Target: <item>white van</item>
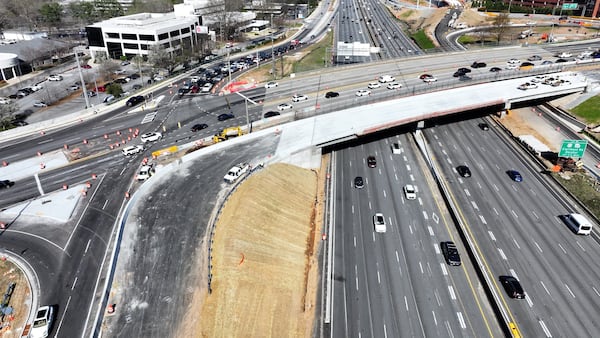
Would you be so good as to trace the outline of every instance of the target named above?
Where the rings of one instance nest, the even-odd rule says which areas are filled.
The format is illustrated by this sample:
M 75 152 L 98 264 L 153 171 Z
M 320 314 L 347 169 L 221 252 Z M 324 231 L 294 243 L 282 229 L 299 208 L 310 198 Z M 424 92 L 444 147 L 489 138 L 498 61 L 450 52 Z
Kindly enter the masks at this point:
M 389 75 L 383 75 L 379 77 L 378 81 L 382 83 L 393 82 L 395 81 L 395 78 L 393 76 Z
M 564 217 L 565 221 L 570 228 L 578 235 L 590 235 L 593 226 L 591 222 L 587 218 L 580 214 L 576 213 L 572 213 Z

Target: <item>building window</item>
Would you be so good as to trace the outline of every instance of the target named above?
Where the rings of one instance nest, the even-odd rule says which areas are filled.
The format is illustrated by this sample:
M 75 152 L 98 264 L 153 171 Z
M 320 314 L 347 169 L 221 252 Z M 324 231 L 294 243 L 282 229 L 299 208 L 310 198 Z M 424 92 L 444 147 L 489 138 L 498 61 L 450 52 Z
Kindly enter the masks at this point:
M 155 41 L 155 36 L 153 35 L 148 35 L 140 34 L 139 36 L 139 40 L 146 41 Z
M 118 40 L 119 36 L 119 33 L 106 33 L 109 39 L 110 38 L 117 38 Z
M 170 46 L 169 42 L 165 43 L 164 43 L 161 45 L 163 49 L 167 49 L 171 47 Z
M 123 33 L 122 35 L 122 39 L 125 40 L 137 40 L 137 35 L 135 34 L 131 34 Z
M 181 29 L 181 34 L 185 34 L 190 32 L 190 28 L 185 28 Z
M 140 49 L 143 50 L 148 50 L 148 45 L 146 44 L 140 44 Z
M 178 36 L 180 34 L 178 30 L 174 31 L 171 31 L 170 34 L 171 38 Z
M 159 41 L 162 40 L 168 39 L 168 33 L 163 33 L 158 35 L 158 39 Z
M 178 39 L 174 39 L 176 40 L 172 40 L 171 43 L 174 48 L 175 48 L 181 44 L 181 41 Z
M 136 51 L 139 47 L 138 44 L 124 43 L 123 46 L 124 49 L 136 49 Z

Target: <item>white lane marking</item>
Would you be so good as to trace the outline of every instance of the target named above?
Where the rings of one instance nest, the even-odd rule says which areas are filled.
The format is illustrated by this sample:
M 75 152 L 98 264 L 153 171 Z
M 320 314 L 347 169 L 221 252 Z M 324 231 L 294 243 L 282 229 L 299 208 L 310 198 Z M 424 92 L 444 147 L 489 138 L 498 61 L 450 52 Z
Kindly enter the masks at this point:
M 356 289 L 358 292 L 359 288 L 359 283 L 357 269 L 357 265 L 355 265 L 355 281 Z
M 44 144 L 50 142 L 54 141 L 53 140 L 51 137 L 50 139 L 44 140 L 40 142 L 36 143 L 39 145 Z
M 499 191 L 498 185 L 497 187 L 495 184 L 493 186 L 496 191 Z
M 385 324 L 385 322 L 383 326 L 384 332 L 384 338 L 387 338 L 387 329 Z
M 423 211 L 423 216 L 425 220 L 428 220 L 429 218 L 427 213 L 425 212 L 427 211 Z
M 463 316 L 461 312 L 457 312 L 457 315 L 461 328 L 465 329 L 466 327 L 466 326 Z
M 91 243 L 91 239 L 89 240 L 88 240 L 84 253 L 85 255 L 88 251 L 89 247 Z
M 399 256 L 398 251 L 395 251 L 397 263 L 399 263 Z
M 437 326 L 437 319 L 435 313 L 436 312 L 432 310 L 432 314 L 433 320 L 435 325 Z
M 549 291 L 543 282 L 544 281 L 540 281 L 541 284 L 547 293 L 549 296 L 550 294 L 550 292 Z
M 385 189 L 384 188 L 383 193 L 384 198 L 387 198 L 387 194 Z
M 534 241 L 534 243 L 538 250 L 542 253 L 543 253 L 543 251 L 537 242 Z
M 408 312 L 409 310 L 407 298 L 408 297 L 404 296 L 405 304 L 406 311 Z
M 373 242 L 375 242 L 376 238 L 375 237 L 375 233 L 373 230 L 372 235 Z
M 469 190 L 468 189 L 464 189 L 464 191 L 466 195 L 466 196 L 470 197 L 471 195 Z
M 354 205 L 352 205 L 351 208 L 352 215 L 353 214 L 355 213 Z
M 157 114 L 157 111 L 151 113 L 147 113 L 144 117 L 141 122 L 141 124 L 149 123 L 153 121 L 155 118 Z
M 513 210 L 511 210 L 511 212 L 515 218 L 519 218 L 518 217 L 515 211 Z
M 452 330 L 452 329 L 449 322 L 447 321 L 445 321 L 445 325 L 448 332 L 448 337 L 453 338 L 454 336 Z
M 488 231 L 488 233 L 490 237 L 492 240 L 492 241 L 496 241 L 496 239 L 492 231 Z
M 471 201 L 471 203 L 473 207 L 475 210 L 479 210 L 477 203 L 475 201 Z
M 524 291 L 524 295 L 527 302 L 530 308 L 534 307 L 533 306 L 533 304 L 530 296 L 525 292 Z
M 452 285 L 448 285 L 448 288 L 450 296 L 452 300 L 456 300 L 456 296 Z
M 479 215 L 479 217 L 481 221 L 483 224 L 487 224 L 487 223 L 484 216 L 483 215 Z
M 493 212 L 494 211 L 496 215 L 499 215 L 499 213 L 497 209 L 495 208 L 493 208 Z
M 369 200 L 368 206 L 369 204 L 369 210 L 372 210 L 372 205 L 370 201 Z
M 355 249 L 357 245 L 357 240 L 355 235 L 353 240 L 354 244 Z
M 435 289 L 434 293 L 436 300 L 437 303 L 441 308 L 442 304 L 441 297 L 440 297 L 438 289 Z
M 408 163 L 406 166 L 406 171 L 410 172 L 411 171 L 411 167 Z
M 416 180 L 414 176 L 415 175 L 410 174 L 412 175 L 409 176 L 412 182 L 415 182 Z
M 582 250 L 583 251 L 585 252 L 586 251 L 584 247 L 581 245 L 579 241 L 576 242 L 577 244 Z
M 403 160 L 406 162 L 408 162 L 408 159 L 406 155 L 403 155 Z M 408 168 L 410 168 L 409 165 Z
M 424 274 L 424 271 L 423 266 L 421 261 L 419 261 L 419 267 L 422 274 Z
M 497 249 L 499 253 L 502 258 L 502 259 L 507 260 L 507 256 L 506 256 L 501 248 L 499 248 Z
M 592 288 L 597 295 L 598 296 L 600 297 L 600 292 L 598 292 L 598 290 L 594 287 L 592 287 Z
M 101 209 L 104 210 L 106 207 L 109 201 L 110 200 L 105 200 L 105 201 Z
M 75 287 L 78 279 L 78 277 L 75 277 L 74 281 L 72 285 L 71 289 L 72 291 Z
M 434 244 L 433 247 L 434 245 L 434 250 L 436 254 L 440 254 L 441 252 L 438 244 Z
M 432 227 L 430 226 L 428 226 L 428 230 L 431 237 L 435 236 L 434 235 L 434 232 Z
M 377 274 L 378 284 L 381 284 L 380 274 L 379 270 L 377 270 Z
M 552 336 L 549 330 L 545 324 L 543 320 L 539 320 L 539 323 L 547 338 L 548 336 L 548 338 L 552 337 Z
M 534 210 L 532 213 L 536 219 L 539 219 L 539 217 L 535 212 Z
M 442 272 L 443 275 L 446 276 L 448 275 L 448 272 L 446 267 L 444 263 L 440 263 L 441 268 Z
M 513 270 L 515 269 L 509 269 L 509 271 L 511 275 L 512 276 L 518 280 L 519 280 L 519 279 L 515 271 Z
M 577 298 L 575 296 L 567 284 L 564 284 L 568 292 L 570 293 L 573 298 Z
M 519 249 L 520 249 L 520 247 L 518 243 L 515 238 L 513 238 L 513 242 L 514 242 L 516 247 Z
M 440 220 L 438 216 L 436 215 L 438 214 L 433 213 L 432 216 L 432 218 L 434 222 L 439 224 L 439 220 Z
M 560 247 L 564 254 L 568 253 L 567 252 L 563 246 L 559 243 L 558 244 L 559 248 Z

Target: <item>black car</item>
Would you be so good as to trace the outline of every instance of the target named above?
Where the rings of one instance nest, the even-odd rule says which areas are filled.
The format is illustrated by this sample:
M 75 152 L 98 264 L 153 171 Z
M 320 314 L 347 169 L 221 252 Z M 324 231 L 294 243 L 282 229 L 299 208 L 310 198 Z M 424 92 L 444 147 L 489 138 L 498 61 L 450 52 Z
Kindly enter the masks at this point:
M 479 123 L 478 125 L 480 129 L 484 131 L 488 131 L 489 129 L 489 125 L 486 123 Z
M 490 72 L 500 72 L 502 69 L 498 67 L 492 67 L 491 69 L 490 67 Z
M 276 116 L 279 116 L 280 114 L 279 112 L 275 111 L 269 111 L 264 114 L 264 118 L 268 118 Z
M 218 117 L 218 121 L 223 121 L 234 118 L 235 117 L 233 113 L 223 113 L 225 114 L 220 114 Z
M 132 79 L 136 79 L 140 78 L 140 75 L 138 73 L 134 73 L 128 76 L 130 77 L 128 78 Z
M 207 124 L 196 124 L 192 126 L 191 130 L 192 132 L 196 132 L 209 127 L 208 126 Z
M 487 64 L 483 62 L 473 62 L 471 66 L 471 68 L 483 68 L 487 66 Z
M 27 122 L 23 120 L 14 120 L 10 123 L 15 126 L 24 126 L 28 125 L 28 122 Z
M 508 295 L 512 298 L 523 299 L 525 298 L 525 294 L 523 289 L 519 281 L 515 277 L 511 276 L 499 276 L 499 280 L 503 286 Z
M 15 183 L 13 181 L 7 180 L 0 180 L 0 188 L 8 188 L 12 187 Z
M 325 98 L 331 98 L 338 97 L 340 93 L 331 91 L 325 94 Z
M 364 181 L 362 177 L 360 176 L 356 176 L 354 180 L 354 187 L 358 189 L 362 189 L 364 186 Z
M 373 168 L 375 168 L 377 163 L 376 164 L 376 160 L 374 156 L 369 156 L 367 159 L 367 161 L 368 167 Z
M 129 98 L 126 103 L 127 106 L 131 107 L 136 105 L 144 101 L 144 97 L 142 96 L 135 96 L 130 98 Z
M 192 88 L 181 88 L 178 90 L 178 94 L 181 95 L 187 94 L 191 89 Z
M 518 182 L 522 182 L 523 179 L 521 175 L 518 171 L 514 170 L 508 170 L 507 173 L 508 175 L 513 181 Z
M 128 81 L 124 78 L 118 78 L 113 81 L 115 83 L 122 84 L 126 84 L 127 82 Z
M 456 246 L 452 241 L 447 241 L 445 242 L 441 242 L 440 244 L 441 250 L 446 261 L 448 265 L 455 266 L 460 266 L 461 264 L 461 260 L 460 255 Z
M 471 72 L 471 70 L 467 68 L 459 68 L 453 75 L 453 77 L 461 77 L 465 75 L 466 74 Z
M 464 165 L 459 165 L 461 166 L 457 166 L 456 169 L 460 176 L 465 177 L 471 177 L 471 172 L 468 166 Z

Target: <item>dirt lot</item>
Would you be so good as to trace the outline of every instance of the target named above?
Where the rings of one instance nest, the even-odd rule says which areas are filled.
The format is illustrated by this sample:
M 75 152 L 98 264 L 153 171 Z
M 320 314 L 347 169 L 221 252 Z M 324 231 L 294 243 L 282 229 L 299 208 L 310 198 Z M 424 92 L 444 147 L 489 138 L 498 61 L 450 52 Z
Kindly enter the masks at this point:
M 5 316 L 1 322 L 0 337 L 5 338 L 16 338 L 21 336 L 22 330 L 25 326 L 31 303 L 31 292 L 27 281 L 24 274 L 10 261 L 3 258 L 0 261 L 0 296 L 2 300 L 11 281 L 16 284 L 8 305 L 13 308 L 13 316 Z
M 208 295 L 197 295 L 197 300 L 189 311 L 189 322 L 194 324 L 182 327 L 179 336 L 192 337 L 304 337 L 311 336 L 315 314 L 318 268 L 316 253 L 320 242 L 322 189 L 324 177 L 321 171 L 312 171 L 285 164 L 274 164 L 254 174 L 244 182 L 226 203 L 217 223 L 213 246 L 213 274 L 212 293 Z

